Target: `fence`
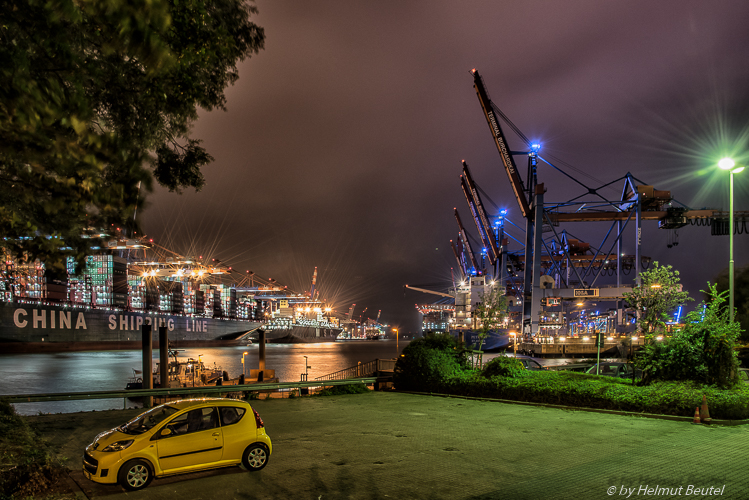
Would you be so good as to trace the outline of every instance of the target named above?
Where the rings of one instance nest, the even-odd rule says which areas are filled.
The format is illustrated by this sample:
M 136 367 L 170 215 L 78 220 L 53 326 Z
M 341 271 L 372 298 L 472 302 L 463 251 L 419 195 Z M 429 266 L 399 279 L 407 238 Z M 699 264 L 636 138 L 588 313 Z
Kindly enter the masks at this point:
M 376 377 L 370 377 L 345 380 L 331 380 L 324 383 L 316 382 L 257 383 L 240 385 L 224 386 L 210 386 L 179 388 L 147 389 L 108 391 L 97 391 L 66 393 L 15 395 L 5 395 L 0 398 L 12 403 L 62 401 L 97 399 L 114 399 L 123 398 L 125 402 L 129 398 L 143 398 L 151 396 L 162 397 L 189 395 L 195 396 L 214 395 L 242 392 L 269 391 L 288 389 L 297 389 L 314 387 L 359 384 L 374 384 L 378 381 Z
M 388 371 L 393 371 L 395 366 L 396 359 L 378 359 L 380 358 L 364 363 L 360 363 L 356 366 L 351 367 L 316 378 L 315 381 L 330 381 L 350 379 L 352 378 L 361 379 L 361 377 L 376 377 L 379 372 Z

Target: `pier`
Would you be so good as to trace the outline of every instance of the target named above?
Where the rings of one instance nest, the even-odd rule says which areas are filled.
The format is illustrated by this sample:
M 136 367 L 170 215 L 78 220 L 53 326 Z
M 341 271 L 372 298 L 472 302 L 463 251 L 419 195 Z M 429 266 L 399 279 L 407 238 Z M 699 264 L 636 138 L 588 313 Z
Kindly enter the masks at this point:
M 517 347 L 517 353 L 523 353 L 538 357 L 581 357 L 596 356 L 598 351 L 595 342 L 595 336 L 589 337 L 541 337 L 535 342 L 518 342 Z M 639 349 L 644 343 L 644 339 L 640 337 L 616 337 L 606 336 L 600 350 L 601 356 L 621 358 L 627 357 L 632 349 Z

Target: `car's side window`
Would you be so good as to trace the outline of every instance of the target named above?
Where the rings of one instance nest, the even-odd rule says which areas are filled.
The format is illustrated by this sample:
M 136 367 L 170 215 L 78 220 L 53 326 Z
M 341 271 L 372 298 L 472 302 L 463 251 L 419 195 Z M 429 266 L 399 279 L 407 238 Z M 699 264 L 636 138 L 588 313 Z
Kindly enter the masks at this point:
M 219 426 L 218 421 L 218 415 L 217 410 L 214 406 L 209 408 L 204 408 L 202 409 L 200 429 L 199 430 L 211 429 Z
M 216 408 L 211 407 L 207 408 L 201 408 L 192 410 L 175 418 L 167 426 L 175 436 L 181 435 L 207 429 L 211 429 L 218 426 L 218 418 Z
M 232 407 L 222 407 L 218 410 L 220 410 L 221 420 L 221 425 L 224 426 L 231 425 L 239 422 L 245 413 L 246 410 L 244 408 Z
M 189 412 L 178 416 L 168 423 L 166 427 L 173 433 L 170 435 L 180 435 L 188 433 L 188 417 L 191 412 Z

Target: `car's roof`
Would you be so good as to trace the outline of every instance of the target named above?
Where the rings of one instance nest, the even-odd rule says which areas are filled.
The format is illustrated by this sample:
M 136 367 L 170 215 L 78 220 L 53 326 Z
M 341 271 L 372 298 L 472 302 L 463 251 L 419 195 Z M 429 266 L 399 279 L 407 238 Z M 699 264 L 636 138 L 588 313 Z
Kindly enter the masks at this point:
M 187 408 L 199 406 L 250 406 L 246 401 L 222 398 L 197 398 L 193 399 L 188 399 L 165 403 L 167 405 L 182 410 Z

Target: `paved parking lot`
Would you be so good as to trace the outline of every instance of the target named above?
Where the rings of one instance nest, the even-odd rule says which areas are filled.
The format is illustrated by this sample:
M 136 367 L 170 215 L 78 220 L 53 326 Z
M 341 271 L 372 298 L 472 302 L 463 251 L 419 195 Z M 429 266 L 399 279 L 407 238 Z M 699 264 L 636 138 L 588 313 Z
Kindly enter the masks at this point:
M 721 498 L 749 499 L 749 475 L 745 474 L 749 426 L 711 427 L 681 422 L 490 402 L 385 392 L 358 395 L 252 401 L 264 420 L 275 449 L 266 469 L 252 474 L 238 468 L 154 480 L 143 492 L 126 493 L 120 487 L 97 485 L 86 480 L 79 470 L 83 449 L 99 431 L 118 425 L 141 410 L 127 410 L 27 417 L 51 443 L 59 456 L 68 457 L 71 474 L 88 498 L 199 499 L 524 499 L 684 498 L 701 498 L 722 490 Z

